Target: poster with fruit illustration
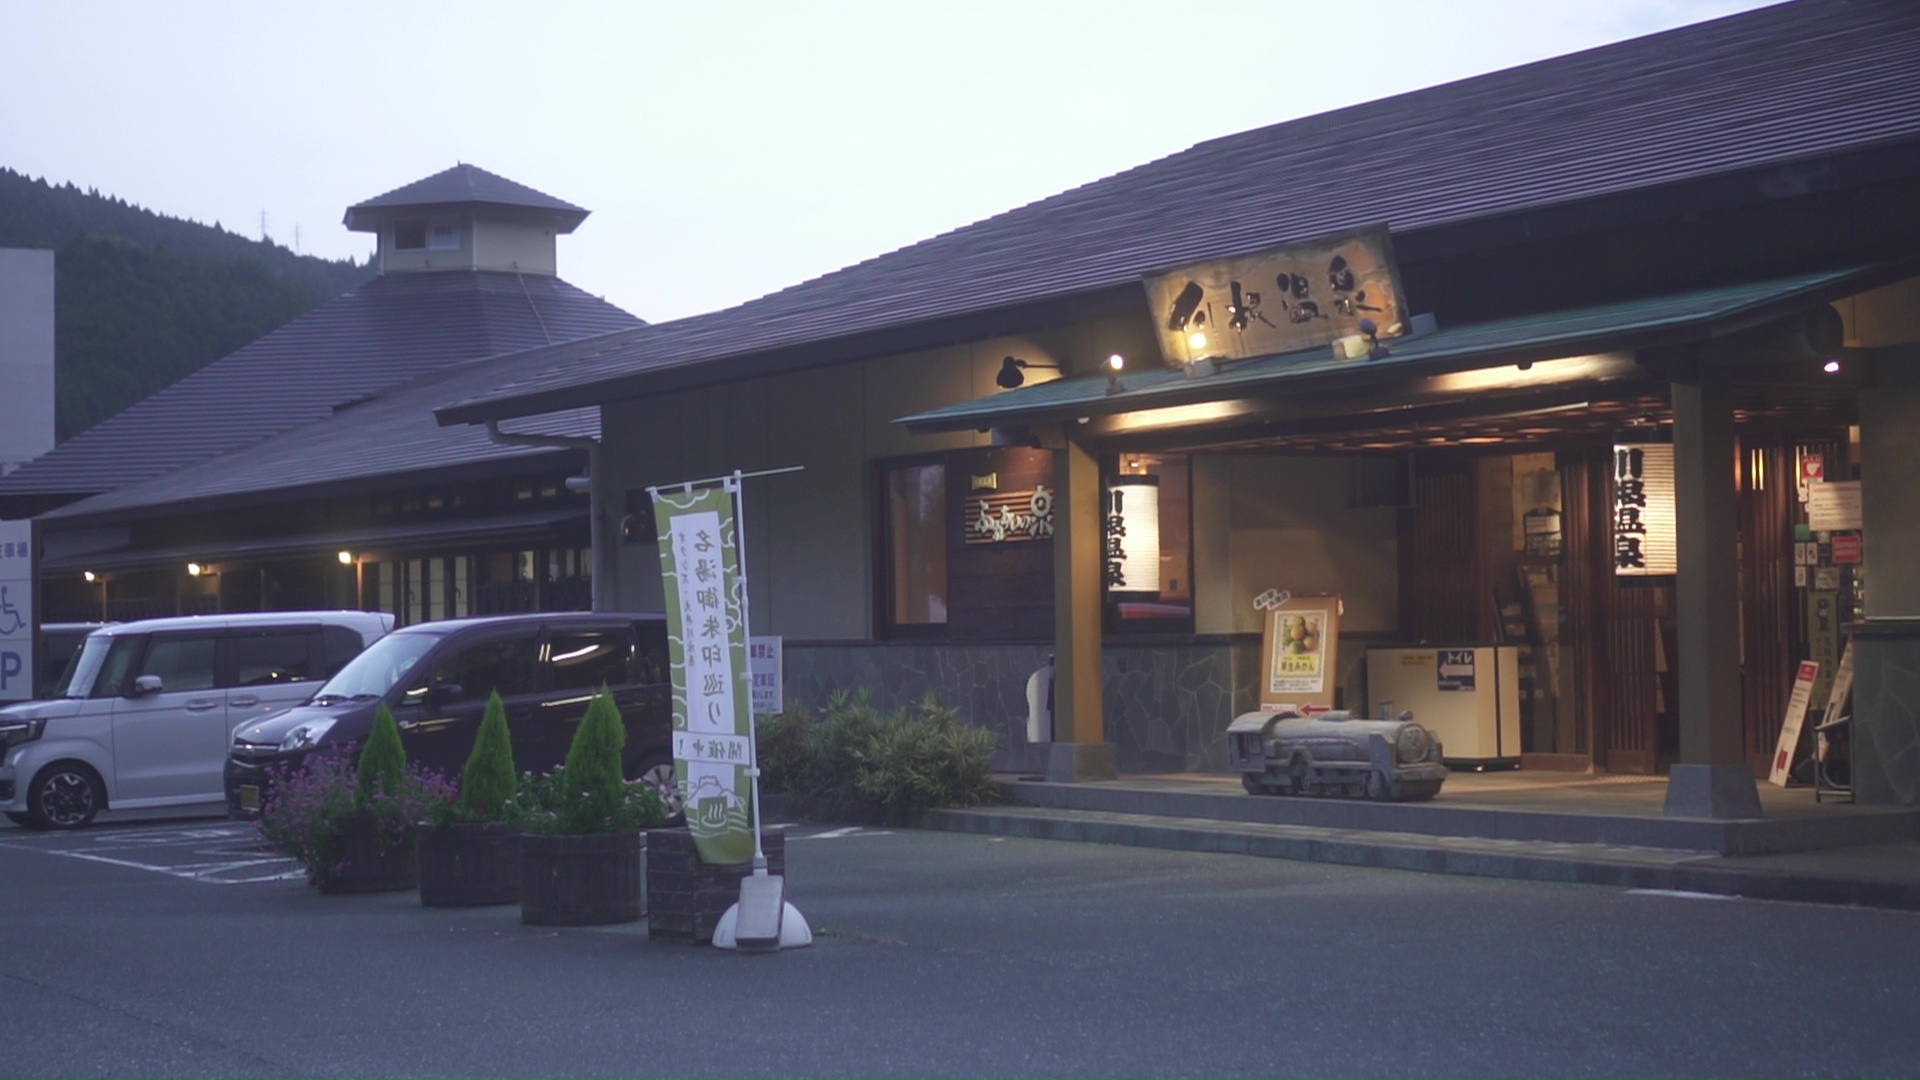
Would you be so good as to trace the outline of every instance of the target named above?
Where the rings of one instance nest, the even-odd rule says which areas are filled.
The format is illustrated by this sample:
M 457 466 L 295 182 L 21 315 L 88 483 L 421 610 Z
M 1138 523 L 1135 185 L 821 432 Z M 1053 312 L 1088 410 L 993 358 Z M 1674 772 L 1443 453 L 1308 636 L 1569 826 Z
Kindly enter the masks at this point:
M 1336 658 L 1341 601 L 1337 595 L 1292 596 L 1266 612 L 1260 697 L 1262 706 L 1277 704 L 1331 708 L 1336 704 L 1337 677 Z

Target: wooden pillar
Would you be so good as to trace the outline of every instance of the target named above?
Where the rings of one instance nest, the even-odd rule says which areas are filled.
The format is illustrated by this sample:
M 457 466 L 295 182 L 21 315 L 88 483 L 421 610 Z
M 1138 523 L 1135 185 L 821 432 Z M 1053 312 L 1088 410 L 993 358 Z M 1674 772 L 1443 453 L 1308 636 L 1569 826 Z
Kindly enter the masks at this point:
M 1679 761 L 1670 772 L 1665 812 L 1674 816 L 1726 818 L 1760 816 L 1757 788 L 1744 748 L 1739 646 L 1738 543 L 1734 471 L 1736 452 L 1731 381 L 1726 374 L 1703 368 L 1691 381 L 1672 383 L 1677 566 L 1676 599 L 1678 630 Z
M 1069 439 L 1055 455 L 1054 566 L 1055 610 L 1054 733 L 1047 769 L 1048 780 L 1068 781 L 1111 778 L 1115 775 L 1112 748 L 1104 739 L 1104 720 L 1101 599 L 1101 482 L 1097 457 L 1082 445 Z

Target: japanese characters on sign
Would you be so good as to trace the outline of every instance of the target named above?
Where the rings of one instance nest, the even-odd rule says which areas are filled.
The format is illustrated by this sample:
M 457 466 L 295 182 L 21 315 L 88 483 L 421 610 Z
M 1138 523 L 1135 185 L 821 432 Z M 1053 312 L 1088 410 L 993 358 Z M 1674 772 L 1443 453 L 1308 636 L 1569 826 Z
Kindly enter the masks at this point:
M 1111 479 L 1104 495 L 1103 580 L 1110 593 L 1159 595 L 1161 582 L 1158 494 L 1158 478 L 1150 475 L 1126 475 Z
M 28 700 L 34 696 L 34 678 L 36 673 L 33 598 L 32 522 L 28 520 L 0 521 L 0 701 Z
M 976 544 L 1050 540 L 1054 533 L 1053 495 L 1045 486 L 1041 485 L 1030 491 L 970 495 L 966 500 L 964 512 L 965 543 Z
M 737 541 L 736 479 L 723 485 L 694 489 L 655 489 L 653 493 L 665 590 L 674 697 L 674 746 L 676 778 L 684 786 L 686 819 L 702 858 L 711 863 L 736 864 L 751 860 L 753 849 L 750 813 L 751 786 L 746 770 L 754 766 L 748 673 L 744 572 Z
M 1176 368 L 1206 358 L 1234 360 L 1301 350 L 1360 333 L 1359 320 L 1371 319 L 1380 338 L 1395 336 L 1405 317 L 1387 232 L 1380 228 L 1180 269 L 1146 279 L 1145 285 L 1164 360 Z
M 779 713 L 784 709 L 783 690 L 783 638 L 777 635 L 756 635 L 749 638 L 749 667 L 752 683 L 752 712 L 757 716 Z
M 1617 444 L 1614 449 L 1614 487 L 1612 520 L 1614 568 L 1617 576 L 1673 575 L 1677 570 L 1675 523 L 1673 452 L 1671 444 Z

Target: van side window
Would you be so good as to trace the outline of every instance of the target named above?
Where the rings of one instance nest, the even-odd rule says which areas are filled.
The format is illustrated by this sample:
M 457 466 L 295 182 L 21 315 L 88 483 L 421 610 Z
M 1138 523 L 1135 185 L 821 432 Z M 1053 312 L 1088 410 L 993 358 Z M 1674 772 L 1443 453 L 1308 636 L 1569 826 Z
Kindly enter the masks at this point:
M 114 636 L 110 649 L 92 686 L 91 697 L 102 698 L 123 696 L 131 689 L 133 668 L 146 644 L 146 635 L 129 634 Z
M 639 669 L 637 676 L 639 683 L 649 685 L 667 682 L 670 660 L 666 627 L 664 623 L 637 623 L 639 642 Z
M 321 678 L 331 678 L 364 649 L 366 644 L 358 632 L 347 627 L 332 625 L 321 627 L 323 657 Z
M 162 690 L 167 692 L 211 689 L 215 684 L 215 667 L 218 639 L 212 635 L 177 636 L 162 635 L 154 637 L 138 674 L 159 676 L 162 681 Z
M 480 641 L 463 647 L 434 665 L 433 680 L 435 685 L 453 683 L 462 687 L 462 699 L 483 699 L 491 692 L 497 691 L 503 698 L 533 692 L 535 685 L 534 676 L 537 664 L 537 641 L 530 630 L 526 635 Z
M 557 690 L 597 691 L 602 685 L 618 686 L 628 682 L 628 664 L 632 649 L 629 635 L 619 630 L 554 633 L 550 639 L 548 651 L 548 666 L 551 688 Z
M 285 630 L 256 633 L 236 633 L 231 638 L 235 668 L 234 686 L 258 686 L 313 679 L 311 644 L 316 632 L 315 628 L 289 628 Z

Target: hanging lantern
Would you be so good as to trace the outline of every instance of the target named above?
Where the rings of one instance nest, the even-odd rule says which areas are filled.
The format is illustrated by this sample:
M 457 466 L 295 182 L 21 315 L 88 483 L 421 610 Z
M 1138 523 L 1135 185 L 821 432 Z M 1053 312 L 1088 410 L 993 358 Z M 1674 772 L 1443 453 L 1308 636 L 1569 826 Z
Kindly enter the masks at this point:
M 1109 479 L 1106 493 L 1104 566 L 1105 584 L 1110 594 L 1158 597 L 1160 592 L 1159 477 L 1148 475 L 1124 475 Z
M 1676 574 L 1677 566 L 1673 446 L 1669 443 L 1621 443 L 1614 446 L 1613 550 L 1616 576 L 1651 576 Z

